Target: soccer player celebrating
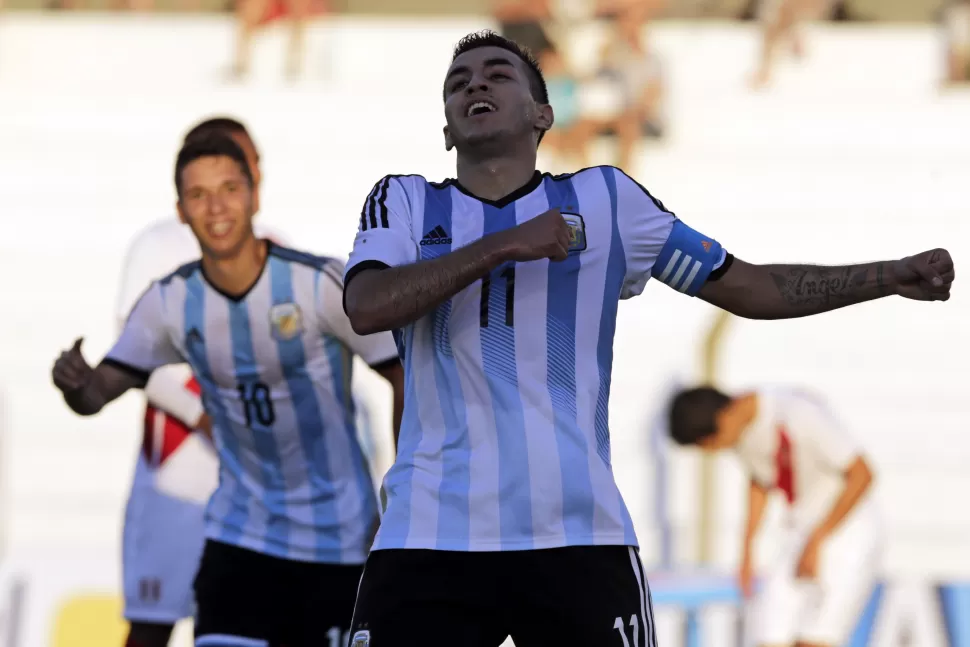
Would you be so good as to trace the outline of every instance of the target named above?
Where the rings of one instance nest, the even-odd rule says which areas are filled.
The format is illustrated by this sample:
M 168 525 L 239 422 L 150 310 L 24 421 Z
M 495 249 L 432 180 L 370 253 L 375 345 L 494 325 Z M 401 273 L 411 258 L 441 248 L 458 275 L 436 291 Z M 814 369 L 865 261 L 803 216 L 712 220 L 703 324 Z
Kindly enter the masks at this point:
M 872 472 L 860 448 L 821 402 L 807 393 L 791 390 L 764 390 L 732 397 L 708 386 L 679 392 L 671 402 L 669 422 L 670 435 L 679 445 L 695 445 L 707 451 L 733 449 L 750 475 L 748 510 L 740 573 L 741 588 L 746 597 L 753 595 L 753 541 L 760 525 L 769 493 L 776 489 L 782 492 L 789 507 L 786 545 L 755 601 L 754 640 L 760 646 L 835 647 L 847 644 L 852 631 L 871 594 L 880 563 L 882 526 L 878 509 L 871 494 Z
M 217 461 L 210 443 L 192 430 L 211 434 L 211 420 L 204 412 L 198 384 L 187 364 L 162 366 L 153 372 L 144 389 L 147 402 L 144 416 L 142 449 L 139 453 L 124 518 L 122 563 L 123 571 L 124 615 L 130 626 L 126 647 L 166 647 L 176 622 L 193 614 L 192 585 L 204 544 L 204 507 L 217 479 Z M 148 284 L 169 274 L 173 269 L 199 257 L 200 248 L 190 228 L 174 216 L 151 224 L 135 237 L 126 254 L 119 293 L 117 314 L 122 331 L 128 315 Z M 220 133 L 233 139 L 245 153 L 253 183 L 256 203 L 261 176 L 258 150 L 244 125 L 231 117 L 215 117 L 196 124 L 183 138 L 188 143 Z M 280 237 L 257 229 L 257 233 L 275 239 Z
M 531 55 L 507 39 L 486 31 L 466 37 L 458 45 L 443 84 L 446 149 L 457 149 L 457 179 L 431 184 L 418 175 L 381 178 L 366 199 L 345 278 L 345 308 L 358 334 L 395 330 L 406 373 L 406 399 L 397 459 L 383 481 L 388 503 L 358 591 L 352 646 L 497 646 L 510 634 L 519 647 L 546 645 L 647 645 L 655 640 L 650 599 L 632 522 L 612 475 L 607 419 L 614 330 L 619 299 L 639 295 L 650 277 L 744 317 L 771 319 L 804 316 L 892 294 L 923 300 L 946 300 L 954 270 L 947 251 L 935 250 L 897 261 L 838 267 L 748 264 L 727 253 L 714 239 L 693 231 L 619 168 L 597 167 L 557 177 L 536 172 L 537 145 L 554 121 L 541 72 Z
M 219 484 L 206 509 L 206 543 L 195 585 L 197 646 L 226 647 L 285 644 L 294 647 L 318 646 L 323 636 L 336 644 L 347 635 L 358 581 L 378 519 L 377 502 L 368 468 L 357 440 L 350 387 L 352 353 L 358 355 L 392 383 L 399 403 L 404 375 L 390 334 L 356 335 L 342 309 L 341 262 L 309 255 L 257 238 L 252 227 L 255 206 L 254 181 L 242 149 L 229 137 L 214 136 L 185 144 L 177 157 L 175 176 L 180 217 L 188 224 L 202 249 L 202 258 L 151 284 L 132 311 L 118 341 L 96 368 L 89 367 L 80 353 L 80 339 L 54 363 L 53 378 L 69 406 L 80 415 L 93 415 L 131 387 L 144 387 L 155 368 L 188 362 L 199 382 L 219 455 Z

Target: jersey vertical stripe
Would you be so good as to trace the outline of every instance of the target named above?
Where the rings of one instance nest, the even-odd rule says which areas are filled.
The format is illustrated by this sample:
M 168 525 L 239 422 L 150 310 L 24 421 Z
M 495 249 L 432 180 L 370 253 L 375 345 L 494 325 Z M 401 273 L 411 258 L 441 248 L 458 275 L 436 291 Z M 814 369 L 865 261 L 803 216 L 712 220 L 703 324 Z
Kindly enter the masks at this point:
M 326 432 L 321 416 L 314 385 L 306 370 L 307 361 L 302 336 L 287 338 L 276 337 L 275 341 L 280 363 L 283 368 L 283 376 L 293 400 L 300 448 L 304 460 L 311 461 L 315 459 L 313 452 L 316 436 Z M 292 266 L 278 257 L 270 257 L 269 265 L 272 304 L 296 303 L 293 286 Z M 311 505 L 310 521 L 317 527 L 326 527 L 329 520 L 336 518 L 335 503 L 328 499 Z M 323 482 L 329 482 L 332 477 L 325 462 L 315 462 Z M 314 551 L 318 559 L 322 557 L 325 546 L 321 545 L 323 537 L 314 540 Z
M 289 522 L 284 495 L 285 487 L 280 455 L 273 432 L 274 417 L 265 406 L 264 399 L 270 397 L 255 360 L 248 304 L 241 302 L 229 302 L 229 325 L 236 384 L 242 398 L 241 406 L 248 433 L 240 429 L 237 433 L 245 450 L 243 455 L 258 465 L 257 471 L 250 473 L 261 477 L 256 495 L 264 499 L 263 505 L 251 507 L 248 524 L 255 527 L 255 532 L 263 535 L 266 543 L 282 548 L 288 544 Z
M 388 505 L 373 549 L 422 548 L 481 551 L 536 549 L 572 545 L 636 545 L 634 527 L 611 472 L 608 407 L 618 300 L 640 294 L 661 256 L 666 260 L 677 250 L 685 250 L 702 262 L 695 274 L 691 264 L 675 284 L 668 276 L 669 285 L 693 295 L 723 257 L 720 246 L 683 225 L 627 175 L 611 167 L 597 167 L 566 176 L 539 175 L 503 201 L 478 200 L 455 181 L 433 184 L 418 176 L 388 176 L 377 183 L 368 199 L 375 204 L 375 228 L 362 223 L 346 273 L 349 282 L 359 264 L 394 266 L 435 258 L 532 219 L 552 208 L 559 208 L 571 230 L 570 250 L 565 260 L 503 263 L 397 334 L 405 367 L 407 394 L 398 457 L 384 481 Z
M 445 516 L 439 515 L 443 508 L 438 508 L 436 548 L 450 550 L 466 550 L 469 533 L 469 506 L 470 476 L 468 466 L 471 448 L 467 432 L 468 422 L 461 382 L 452 346 L 451 327 L 453 301 L 449 301 L 436 309 L 427 332 L 430 336 L 429 346 L 434 349 L 438 360 L 433 363 L 433 382 L 436 386 L 437 404 L 446 431 L 441 446 L 441 472 L 437 486 L 438 500 L 444 502 L 450 513 Z M 426 197 L 423 227 L 428 231 L 442 226 L 449 233 L 452 229 L 452 205 L 450 192 L 437 192 Z M 450 241 L 438 239 L 437 244 L 422 246 L 422 259 L 432 259 L 450 251 L 452 245 Z
M 578 279 L 580 271 L 580 256 L 572 253 L 564 261 L 549 264 L 549 287 L 547 291 L 547 315 L 546 320 L 549 386 L 556 419 L 558 453 L 563 475 L 563 493 L 566 542 L 589 541 L 592 533 L 589 524 L 595 509 L 590 474 L 586 457 L 589 450 L 587 438 L 577 424 L 576 347 L 576 330 L 578 299 Z M 550 207 L 557 207 L 563 212 L 568 212 L 570 206 L 578 207 L 576 196 L 569 178 L 557 181 L 547 176 L 542 182 Z
M 606 265 L 606 276 L 602 302 L 596 353 L 599 370 L 594 431 L 597 442 L 597 453 L 607 466 L 611 465 L 609 428 L 608 423 L 608 405 L 610 394 L 613 357 L 613 341 L 615 334 L 619 299 L 627 272 L 627 265 L 619 225 L 619 207 L 617 185 L 617 174 L 613 168 L 601 167 L 610 210 L 609 229 L 609 253 Z M 625 541 L 628 545 L 636 544 L 636 534 L 630 514 L 621 497 L 617 495 L 617 502 L 623 522 Z
M 526 439 L 527 433 L 516 364 L 517 348 L 514 330 L 515 304 L 515 263 L 507 263 L 494 270 L 489 277 L 489 292 L 480 304 L 487 305 L 487 313 L 480 327 L 482 362 L 491 398 L 496 434 L 498 496 L 493 499 L 500 506 L 501 542 L 503 548 L 522 541 L 523 536 L 528 538 L 527 545 L 521 547 L 530 547 L 533 531 L 531 498 L 521 493 L 522 484 L 530 482 L 529 454 Z M 484 204 L 484 235 L 489 235 L 517 225 L 515 203 L 500 207 Z M 484 461 L 480 461 L 484 468 L 491 467 Z

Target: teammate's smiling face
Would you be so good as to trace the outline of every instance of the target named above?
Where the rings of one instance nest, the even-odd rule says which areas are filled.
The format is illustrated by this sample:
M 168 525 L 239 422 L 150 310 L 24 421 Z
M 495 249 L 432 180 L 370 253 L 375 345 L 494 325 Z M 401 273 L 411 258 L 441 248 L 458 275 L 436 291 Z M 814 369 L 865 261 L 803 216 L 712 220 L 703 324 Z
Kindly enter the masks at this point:
M 547 130 L 552 124 L 552 110 L 549 105 L 538 103 L 533 96 L 530 80 L 530 73 L 525 64 L 513 53 L 498 47 L 479 47 L 459 55 L 454 61 L 446 76 L 444 87 L 446 126 L 444 130 L 447 148 L 474 146 L 487 142 L 523 136 L 538 136 L 539 131 Z
M 247 239 L 253 237 L 252 222 L 254 211 L 253 188 L 238 162 L 227 156 L 205 156 L 192 161 L 182 170 L 182 188 L 178 204 L 178 209 L 181 220 L 190 226 L 204 252 L 217 258 L 231 256 L 239 250 Z

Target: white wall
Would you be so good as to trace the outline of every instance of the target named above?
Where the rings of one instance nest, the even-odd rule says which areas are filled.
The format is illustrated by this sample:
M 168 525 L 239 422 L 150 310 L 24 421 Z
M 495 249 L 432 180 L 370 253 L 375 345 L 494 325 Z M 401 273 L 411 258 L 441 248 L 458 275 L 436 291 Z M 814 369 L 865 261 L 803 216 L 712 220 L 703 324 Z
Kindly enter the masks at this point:
M 291 88 L 274 78 L 281 65 L 281 35 L 273 30 L 261 43 L 256 79 L 237 87 L 218 81 L 231 45 L 231 25 L 222 19 L 48 18 L 8 14 L 0 19 L 0 196 L 6 233 L 0 240 L 3 360 L 0 375 L 8 412 L 3 471 L 8 476 L 11 545 L 46 544 L 65 551 L 64 532 L 78 543 L 114 551 L 137 438 L 138 396 L 131 396 L 95 419 L 78 419 L 64 407 L 49 381 L 48 370 L 58 350 L 84 334 L 88 358 L 95 361 L 112 342 L 114 289 L 125 243 L 145 223 L 172 213 L 171 168 L 179 137 L 191 121 L 224 110 L 249 122 L 264 153 L 263 217 L 309 250 L 346 256 L 362 201 L 374 181 L 386 173 L 418 172 L 437 179 L 451 174 L 453 162 L 441 145 L 440 82 L 453 41 L 480 23 L 341 21 L 312 32 L 309 77 Z M 968 255 L 967 195 L 970 172 L 970 96 L 935 92 L 938 48 L 931 31 L 920 29 L 870 32 L 831 28 L 811 32 L 809 60 L 786 67 L 776 88 L 756 95 L 743 87 L 757 43 L 746 27 L 664 25 L 653 38 L 669 66 L 671 132 L 668 144 L 645 151 L 635 175 L 671 208 L 746 260 L 835 263 L 901 256 L 935 246 L 949 246 L 958 263 Z M 730 388 L 777 381 L 808 383 L 822 391 L 871 450 L 891 526 L 888 568 L 893 573 L 970 575 L 970 515 L 960 496 L 970 490 L 967 381 L 967 296 L 959 284 L 947 305 L 886 301 L 797 322 L 733 322 L 722 372 Z M 644 419 L 657 405 L 653 397 L 672 376 L 695 377 L 700 340 L 713 309 L 653 285 L 643 298 L 623 305 L 618 332 L 612 415 L 616 472 L 636 518 L 647 556 L 656 547 Z M 733 463 L 720 467 L 723 510 L 718 562 L 729 566 L 737 552 L 741 483 Z M 673 503 L 680 551 L 691 547 L 696 478 L 692 457 L 678 454 Z M 595 28 L 580 43 L 596 41 Z

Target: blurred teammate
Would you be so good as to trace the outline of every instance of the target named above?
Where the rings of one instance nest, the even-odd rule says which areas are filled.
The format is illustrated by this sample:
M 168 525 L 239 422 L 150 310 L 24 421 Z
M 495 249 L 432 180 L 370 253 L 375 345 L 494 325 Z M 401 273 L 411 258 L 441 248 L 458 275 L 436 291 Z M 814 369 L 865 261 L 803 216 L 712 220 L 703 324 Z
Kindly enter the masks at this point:
M 670 432 L 679 445 L 696 445 L 709 452 L 732 448 L 750 476 L 747 523 L 739 581 L 746 598 L 753 594 L 753 542 L 761 522 L 769 492 L 779 490 L 788 504 L 787 538 L 779 560 L 774 566 L 755 600 L 754 643 L 762 646 L 837 647 L 848 644 L 850 635 L 871 595 L 878 573 L 882 548 L 880 515 L 871 493 L 872 473 L 860 447 L 819 400 L 799 391 L 774 389 L 731 397 L 709 387 L 681 391 L 673 400 L 670 411 Z
M 899 261 L 840 267 L 748 264 L 728 254 L 716 241 L 689 228 L 629 176 L 614 167 L 596 167 L 556 177 L 536 171 L 537 145 L 554 122 L 543 78 L 534 59 L 512 42 L 490 32 L 469 35 L 459 43 L 443 83 L 446 149 L 457 148 L 457 178 L 434 184 L 417 175 L 387 176 L 378 182 L 366 200 L 346 275 L 345 305 L 354 329 L 361 333 L 396 330 L 408 384 L 397 460 L 383 481 L 388 503 L 360 585 L 354 621 L 353 647 L 499 646 L 510 633 L 517 646 L 562 645 L 642 647 L 655 642 L 650 599 L 632 523 L 612 475 L 607 419 L 617 302 L 641 293 L 649 277 L 745 317 L 771 319 L 809 315 L 895 293 L 922 300 L 946 300 L 954 272 L 947 252 L 938 249 Z
M 219 455 L 219 484 L 206 509 L 206 543 L 195 585 L 197 646 L 230 647 L 266 644 L 310 647 L 329 637 L 336 644 L 347 632 L 363 561 L 377 524 L 377 504 L 368 468 L 357 440 L 350 387 L 352 354 L 357 354 L 391 382 L 395 389 L 395 420 L 399 419 L 401 369 L 391 335 L 356 336 L 342 310 L 341 262 L 309 255 L 257 238 L 251 226 L 255 210 L 254 181 L 243 151 L 230 137 L 214 136 L 186 143 L 178 155 L 175 174 L 179 213 L 201 245 L 202 258 L 151 284 L 129 316 L 119 340 L 96 369 L 89 368 L 80 353 L 80 340 L 56 362 L 52 375 L 72 410 L 91 416 L 131 387 L 144 387 L 155 368 L 188 362 L 198 379 Z
M 175 625 L 180 619 L 192 616 L 194 607 L 192 587 L 204 541 L 204 506 L 217 481 L 217 460 L 210 441 L 192 433 L 195 428 L 210 433 L 211 420 L 204 413 L 198 385 L 187 364 L 164 366 L 153 372 L 144 390 L 147 401 L 143 425 L 143 443 L 137 459 L 132 487 L 126 508 L 123 535 L 124 616 L 131 624 L 128 647 L 165 647 Z M 121 331 L 129 314 L 148 284 L 171 273 L 174 269 L 200 256 L 199 245 L 189 228 L 174 215 L 149 225 L 135 237 L 126 254 L 119 293 L 117 314 Z M 186 134 L 185 141 L 196 141 L 218 133 L 231 137 L 245 153 L 253 181 L 257 204 L 261 173 L 258 150 L 244 125 L 233 118 L 218 117 L 199 122 Z

